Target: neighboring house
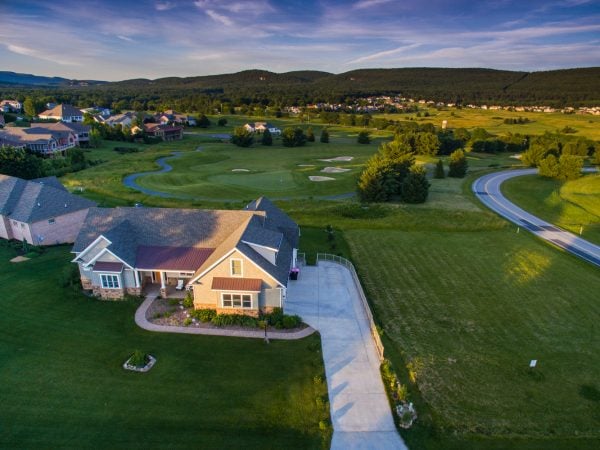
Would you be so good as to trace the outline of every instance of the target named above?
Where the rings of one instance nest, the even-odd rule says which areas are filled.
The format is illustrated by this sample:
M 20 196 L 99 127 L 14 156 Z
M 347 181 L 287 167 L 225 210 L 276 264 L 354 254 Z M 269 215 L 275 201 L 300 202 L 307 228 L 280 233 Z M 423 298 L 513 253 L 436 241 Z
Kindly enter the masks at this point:
M 36 123 L 32 124 L 31 128 L 40 128 L 53 131 L 71 132 L 75 137 L 75 144 L 79 146 L 87 146 L 89 143 L 89 135 L 91 130 L 90 126 L 75 122 L 68 123 L 64 122 L 50 123 L 45 123 Z
M 5 120 L 3 115 L 1 113 L 0 116 L 0 128 L 4 127 L 5 125 Z
M 51 245 L 65 243 L 73 243 L 78 234 L 90 207 L 95 207 L 96 203 L 81 197 L 69 193 L 55 177 L 50 177 L 28 181 L 18 178 L 0 174 L 0 237 L 6 239 L 13 239 L 27 242 L 34 245 Z
M 281 135 L 281 130 L 273 125 L 266 122 L 255 122 L 253 125 L 248 123 L 244 125 L 245 129 L 251 132 L 260 133 L 264 133 L 264 131 L 268 129 L 271 134 L 277 135 Z
M 39 114 L 38 117 L 45 120 L 59 120 L 65 122 L 83 122 L 84 118 L 84 113 L 80 110 L 76 108 L 71 105 L 65 104 L 59 104 L 53 108 L 45 111 Z
M 146 287 L 160 288 L 161 296 L 166 298 L 180 279 L 192 293 L 195 309 L 215 309 L 220 313 L 238 313 L 254 315 L 284 306 L 287 284 L 291 268 L 296 264 L 299 230 L 297 224 L 267 199 L 261 197 L 240 211 L 155 208 L 91 208 L 73 248 L 74 260 L 79 266 L 83 287 L 104 298 L 119 298 L 127 293 L 140 295 Z
M 136 117 L 136 112 L 126 112 L 121 114 L 113 115 L 102 120 L 107 125 L 113 127 L 117 125 L 121 125 L 123 127 L 131 127 L 133 121 Z
M 69 149 L 77 145 L 77 134 L 69 130 L 54 130 L 35 126 L 30 128 L 12 127 L 7 127 L 0 131 L 0 138 L 18 143 L 17 147 L 26 148 L 32 151 L 37 152 L 45 156 L 51 156 L 57 153 L 62 153 Z
M 22 141 L 10 135 L 0 132 L 0 148 L 5 147 L 9 147 L 19 149 L 24 149 L 26 148 L 26 144 Z
M 193 116 L 187 116 L 186 121 L 188 126 L 197 126 L 197 119 Z
M 184 127 L 149 123 L 144 125 L 144 131 L 149 135 L 155 137 L 160 137 L 164 141 L 181 140 L 183 137 L 183 128 Z
M 0 102 L 0 111 L 5 112 L 11 112 L 18 113 L 22 111 L 22 103 L 16 100 L 3 100 L 1 101 Z
M 167 124 L 172 124 L 185 125 L 188 121 L 188 116 L 178 113 L 173 110 L 167 110 L 166 112 L 160 113 L 155 116 L 155 120 L 159 123 L 164 125 Z

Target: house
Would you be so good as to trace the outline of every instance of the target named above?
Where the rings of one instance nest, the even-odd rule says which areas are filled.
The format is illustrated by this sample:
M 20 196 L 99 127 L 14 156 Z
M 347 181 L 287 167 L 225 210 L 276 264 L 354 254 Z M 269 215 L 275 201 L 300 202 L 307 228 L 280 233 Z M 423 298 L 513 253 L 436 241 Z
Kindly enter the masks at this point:
M 42 122 L 33 124 L 31 128 L 40 128 L 53 131 L 58 131 L 71 132 L 75 137 L 75 145 L 80 146 L 87 146 L 89 143 L 89 137 L 91 129 L 90 126 L 75 122 L 67 123 L 68 122 L 46 123 Z
M 83 122 L 84 118 L 84 113 L 80 110 L 76 108 L 71 105 L 65 104 L 59 104 L 53 108 L 45 111 L 39 114 L 38 117 L 45 120 L 59 120 L 65 122 Z
M 5 125 L 5 120 L 3 114 L 0 114 L 0 128 L 3 128 Z
M 136 112 L 126 112 L 124 113 L 110 116 L 106 118 L 101 117 L 101 119 L 97 119 L 97 121 L 102 121 L 107 125 L 113 127 L 117 125 L 121 125 L 123 127 L 131 127 L 133 121 L 136 117 Z
M 297 224 L 267 199 L 261 198 L 246 206 L 245 210 L 206 210 L 155 208 L 91 208 L 76 240 L 72 251 L 75 255 L 73 262 L 78 263 L 83 287 L 104 298 L 119 298 L 127 293 L 141 295 L 146 288 L 159 289 L 163 297 L 169 296 L 180 279 L 193 294 L 194 308 L 199 309 L 215 309 L 220 313 L 241 313 L 256 316 L 277 307 L 284 307 L 286 289 L 291 268 L 296 264 L 299 230 Z
M 54 130 L 35 126 L 30 128 L 12 127 L 7 127 L 0 132 L 0 138 L 11 141 L 18 144 L 17 147 L 26 148 L 32 151 L 37 152 L 45 156 L 51 156 L 57 153 L 62 153 L 69 149 L 77 146 L 77 134 L 69 130 Z
M 259 133 L 263 133 L 267 128 L 271 134 L 277 135 L 281 135 L 281 130 L 273 125 L 266 122 L 255 122 L 254 125 L 246 123 L 244 126 L 245 129 L 251 132 Z
M 1 101 L 0 102 L 0 111 L 5 112 L 11 112 L 18 113 L 22 111 L 22 107 L 23 107 L 22 103 L 16 100 L 3 100 Z
M 144 124 L 144 131 L 149 135 L 155 137 L 160 137 L 164 141 L 180 140 L 183 139 L 183 127 L 160 124 L 147 123 L 149 124 Z
M 50 177 L 28 181 L 15 177 L 0 174 L 0 237 L 6 239 L 13 239 L 27 242 L 34 245 L 51 245 L 65 243 L 73 243 L 78 234 L 90 207 L 96 206 L 94 202 L 68 192 L 55 177 Z
M 26 149 L 26 143 L 22 141 L 17 138 L 5 133 L 0 132 L 0 148 L 5 147 L 9 147 L 17 149 Z
M 187 116 L 186 119 L 187 125 L 190 126 L 197 126 L 197 119 L 193 116 Z
M 188 121 L 188 116 L 178 113 L 173 110 L 167 110 L 154 116 L 155 117 L 155 121 L 159 123 L 164 125 L 168 124 L 172 124 L 185 125 Z

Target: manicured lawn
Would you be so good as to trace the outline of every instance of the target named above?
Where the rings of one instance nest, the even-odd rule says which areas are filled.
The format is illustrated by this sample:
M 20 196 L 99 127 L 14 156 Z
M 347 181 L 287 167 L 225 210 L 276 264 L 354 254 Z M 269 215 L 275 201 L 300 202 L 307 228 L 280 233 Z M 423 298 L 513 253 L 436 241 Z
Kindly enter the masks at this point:
M 324 373 L 318 336 L 291 342 L 272 341 L 268 346 L 261 340 L 163 334 L 143 331 L 134 324 L 133 317 L 137 302 L 106 302 L 90 299 L 60 285 L 59 279 L 70 258 L 67 247 L 53 248 L 40 257 L 18 264 L 7 262 L 15 254 L 2 246 L 0 250 L 0 300 L 2 308 L 0 319 L 0 448 L 317 448 L 330 446 L 319 429 L 319 420 L 328 419 L 328 405 L 318 406 L 317 397 L 326 397 L 326 385 L 313 379 Z M 158 363 L 148 374 L 141 374 L 125 371 L 120 366 L 136 348 L 157 356 Z
M 600 245 L 600 174 L 590 174 L 573 181 L 563 182 L 534 175 L 530 176 L 517 177 L 506 181 L 502 186 L 503 193 L 512 201 L 524 209 L 541 218 L 574 233 L 578 234 L 583 226 L 582 237 L 590 241 Z
M 456 448 L 473 445 L 472 438 L 494 438 L 512 448 L 504 439 L 525 438 L 522 448 L 532 448 L 535 439 L 550 439 L 541 448 L 556 448 L 560 439 L 570 439 L 563 448 L 585 447 L 598 439 L 600 355 L 597 350 L 600 344 L 598 331 L 600 275 L 595 268 L 538 241 L 534 237 L 505 230 L 481 232 L 392 231 L 366 230 L 348 230 L 345 235 L 369 296 L 387 339 L 388 354 L 397 368 L 413 364 L 420 396 L 425 403 L 421 424 L 435 423 L 438 435 L 428 443 L 432 447 L 446 448 L 446 440 L 467 439 Z M 404 434 L 418 448 L 424 444 L 416 431 Z M 538 366 L 533 372 L 528 369 L 530 359 L 538 359 Z
M 416 117 L 416 114 L 407 114 L 403 115 L 393 114 L 384 116 L 394 120 L 406 120 L 410 118 L 420 123 L 432 123 L 437 126 L 441 126 L 443 120 L 447 120 L 447 127 L 452 128 L 462 128 L 472 129 L 476 127 L 482 127 L 494 134 L 505 135 L 509 133 L 516 133 L 532 135 L 539 135 L 548 132 L 558 132 L 566 126 L 572 127 L 577 131 L 575 136 L 580 136 L 595 140 L 600 140 L 600 116 L 554 113 L 519 112 L 474 109 L 464 108 L 459 110 L 452 108 L 440 111 L 429 108 L 430 117 Z M 525 124 L 504 124 L 504 118 L 518 118 L 519 117 L 529 118 L 530 122 Z

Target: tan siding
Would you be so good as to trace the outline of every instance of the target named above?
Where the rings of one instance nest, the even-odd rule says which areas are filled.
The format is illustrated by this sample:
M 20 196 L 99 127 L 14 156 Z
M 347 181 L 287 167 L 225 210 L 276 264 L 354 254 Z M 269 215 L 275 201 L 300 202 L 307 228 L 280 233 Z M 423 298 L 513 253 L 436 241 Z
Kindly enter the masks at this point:
M 277 287 L 278 285 L 277 281 L 270 276 L 239 252 L 235 251 L 200 279 L 193 285 L 194 293 L 194 302 L 196 307 L 200 309 L 200 305 L 214 305 L 214 307 L 221 307 L 220 292 L 211 290 L 213 277 L 230 277 L 230 259 L 242 259 L 243 263 L 242 272 L 244 278 L 259 278 L 263 280 L 262 290 Z M 258 303 L 257 294 L 253 294 L 253 307 L 258 308 L 264 306 Z
M 12 239 L 12 233 L 9 221 L 9 219 L 4 216 L 0 215 L 0 237 L 6 239 Z
M 51 224 L 46 220 L 36 222 L 31 225 L 32 235 L 36 241 L 36 245 L 54 245 L 60 243 L 73 243 L 77 236 L 88 212 L 88 208 L 59 216 L 54 218 L 55 222 Z M 43 241 L 38 244 L 38 236 L 43 236 Z

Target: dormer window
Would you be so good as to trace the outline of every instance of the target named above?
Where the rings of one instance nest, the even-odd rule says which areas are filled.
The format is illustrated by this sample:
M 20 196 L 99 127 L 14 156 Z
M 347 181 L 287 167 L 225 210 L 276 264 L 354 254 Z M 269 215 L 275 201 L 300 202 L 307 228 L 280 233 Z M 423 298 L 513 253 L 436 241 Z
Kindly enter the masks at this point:
M 231 276 L 242 276 L 242 260 L 240 259 L 230 259 Z

